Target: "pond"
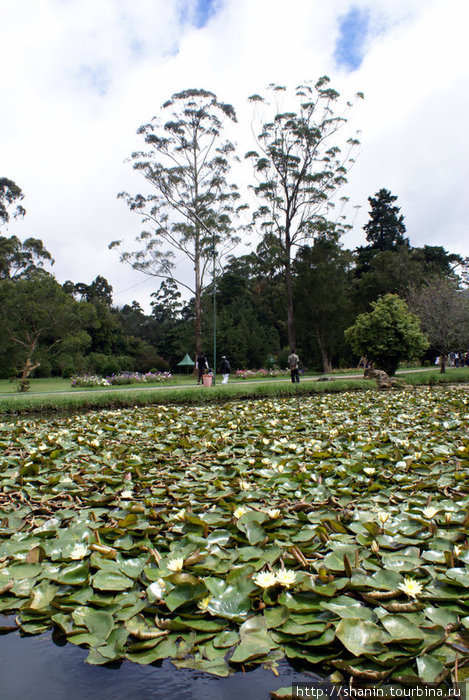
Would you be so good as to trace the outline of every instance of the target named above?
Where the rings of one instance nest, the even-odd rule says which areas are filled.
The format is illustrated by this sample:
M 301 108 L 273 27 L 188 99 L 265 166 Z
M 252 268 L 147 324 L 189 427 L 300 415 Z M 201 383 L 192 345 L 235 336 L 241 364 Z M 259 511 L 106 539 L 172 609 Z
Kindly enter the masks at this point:
M 1 688 L 0 697 L 5 700 L 81 700 L 88 697 L 97 700 L 201 700 L 269 700 L 271 691 L 290 685 L 294 682 L 310 682 L 314 676 L 297 671 L 286 661 L 278 663 L 278 678 L 270 671 L 259 667 L 247 673 L 238 672 L 227 678 L 221 678 L 205 673 L 175 668 L 170 661 L 144 666 L 125 661 L 120 664 L 99 667 L 86 664 L 87 650 L 66 642 L 64 637 L 47 632 L 36 636 L 20 636 L 19 632 L 0 636 L 0 660 Z M 0 625 L 8 624 L 6 620 L 0 618 Z

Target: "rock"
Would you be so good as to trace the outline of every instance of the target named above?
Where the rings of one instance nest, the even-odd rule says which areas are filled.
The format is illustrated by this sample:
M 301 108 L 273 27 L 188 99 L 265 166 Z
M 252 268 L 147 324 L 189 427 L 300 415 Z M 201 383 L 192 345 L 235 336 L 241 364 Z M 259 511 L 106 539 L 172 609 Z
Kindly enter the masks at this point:
M 393 387 L 393 382 L 392 380 L 385 371 L 377 369 L 365 369 L 364 376 L 365 379 L 375 379 L 379 389 L 388 389 Z

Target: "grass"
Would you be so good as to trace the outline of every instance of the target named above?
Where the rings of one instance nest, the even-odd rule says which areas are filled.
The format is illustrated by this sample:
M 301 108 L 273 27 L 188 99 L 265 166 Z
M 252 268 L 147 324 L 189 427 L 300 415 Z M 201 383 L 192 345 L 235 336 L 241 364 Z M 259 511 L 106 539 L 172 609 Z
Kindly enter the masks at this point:
M 69 380 L 59 378 L 31 380 L 31 393 L 19 394 L 15 392 L 15 384 L 4 380 L 0 382 L 0 414 L 15 415 L 45 412 L 71 412 L 104 408 L 119 408 L 158 404 L 172 404 L 201 405 L 209 403 L 223 404 L 227 401 L 262 398 L 276 398 L 348 391 L 369 391 L 375 389 L 375 382 L 361 378 L 343 379 L 337 374 L 332 381 L 318 382 L 309 374 L 310 381 L 303 381 L 298 385 L 292 385 L 284 376 L 277 378 L 264 378 L 248 381 L 231 378 L 229 385 L 222 385 L 217 377 L 217 384 L 209 388 L 198 386 L 193 375 L 177 375 L 170 384 L 159 384 L 127 387 L 71 388 Z M 405 374 L 402 378 L 408 386 L 433 386 L 469 382 L 469 368 L 451 368 L 443 375 L 431 368 L 426 371 Z

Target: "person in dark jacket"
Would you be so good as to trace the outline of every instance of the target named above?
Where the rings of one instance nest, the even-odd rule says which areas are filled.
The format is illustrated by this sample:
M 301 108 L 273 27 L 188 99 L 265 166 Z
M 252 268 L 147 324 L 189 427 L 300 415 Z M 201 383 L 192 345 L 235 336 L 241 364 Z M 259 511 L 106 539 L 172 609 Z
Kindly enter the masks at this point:
M 202 383 L 202 376 L 208 368 L 208 361 L 202 350 L 200 354 L 196 360 L 196 366 L 198 373 L 198 384 Z
M 231 369 L 230 363 L 229 362 L 226 357 L 227 356 L 222 356 L 222 358 L 220 364 L 220 372 L 222 375 L 222 384 L 227 384 L 228 382 L 229 376 Z

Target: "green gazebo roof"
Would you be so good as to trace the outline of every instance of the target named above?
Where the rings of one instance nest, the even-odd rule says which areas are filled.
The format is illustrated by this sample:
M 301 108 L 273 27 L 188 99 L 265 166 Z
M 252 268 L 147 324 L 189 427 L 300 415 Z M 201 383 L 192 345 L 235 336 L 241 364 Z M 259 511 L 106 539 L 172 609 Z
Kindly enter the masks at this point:
M 187 352 L 183 359 L 179 362 L 177 366 L 194 366 L 195 362 L 192 360 L 188 354 Z

